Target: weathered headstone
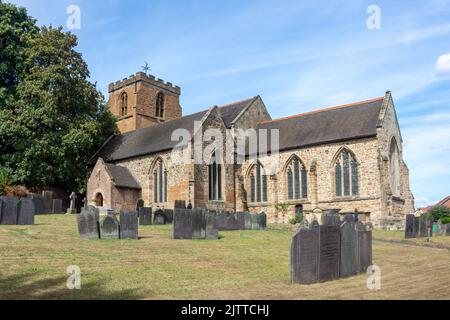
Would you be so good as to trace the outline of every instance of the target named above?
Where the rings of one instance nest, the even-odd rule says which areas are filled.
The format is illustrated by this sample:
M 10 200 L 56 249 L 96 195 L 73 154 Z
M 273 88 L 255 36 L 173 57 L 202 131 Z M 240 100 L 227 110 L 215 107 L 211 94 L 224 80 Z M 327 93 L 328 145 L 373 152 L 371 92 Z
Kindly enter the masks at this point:
M 2 218 L 3 206 L 3 202 L 0 196 L 0 223 L 1 225 Z
M 245 230 L 245 219 L 246 213 L 244 212 L 237 212 L 236 214 L 237 230 Z
M 354 225 L 355 221 L 355 217 L 353 213 L 347 213 L 349 214 L 345 214 L 344 218 L 344 222 L 351 223 L 353 223 Z
M 319 279 L 319 227 L 318 223 L 314 221 L 311 225 L 302 225 L 293 237 L 291 244 L 291 279 L 292 283 L 309 284 L 316 283 Z
M 166 224 L 166 217 L 164 211 L 160 210 L 158 210 L 154 213 L 153 218 L 153 224 L 156 225 L 162 225 Z
M 174 215 L 173 228 L 173 239 L 192 239 L 193 232 L 192 223 L 192 210 L 182 209 L 175 209 Z
M 326 281 L 335 279 L 339 278 L 340 242 L 340 227 L 333 225 L 321 225 L 320 228 L 320 236 L 319 241 L 320 245 L 319 256 L 319 281 Z
M 168 224 L 172 224 L 173 222 L 173 217 L 174 211 L 170 209 L 166 209 L 165 211 L 164 209 L 164 214 L 166 218 L 165 223 Z
M 35 223 L 35 207 L 33 202 L 31 198 L 23 198 L 19 200 L 18 208 L 17 225 L 34 225 Z
M 5 225 L 15 225 L 17 224 L 17 220 L 19 199 L 15 197 L 8 197 L 4 196 L 6 197 L 0 197 L 3 203 L 2 210 L 2 212 L 0 224 Z
M 420 217 L 414 217 L 414 232 L 416 236 L 417 237 L 415 238 L 420 237 Z
M 141 207 L 139 210 L 139 224 L 142 225 L 151 225 L 152 223 L 152 208 L 148 207 Z
M 120 239 L 138 239 L 138 212 L 136 211 L 121 211 L 120 214 Z
M 51 191 L 44 191 L 43 190 L 42 195 L 44 201 L 44 205 L 45 213 L 47 214 L 52 213 L 53 199 L 53 192 Z
M 100 230 L 101 238 L 104 239 L 119 239 L 119 222 L 115 216 L 116 215 L 107 215 L 103 220 L 100 225 Z
M 252 230 L 252 214 L 249 212 L 245 212 L 244 215 L 245 226 L 244 229 L 247 230 Z
M 37 194 L 30 195 L 35 207 L 35 214 L 37 215 L 41 215 L 46 213 L 45 211 L 44 200 L 42 196 L 38 194 Z
M 62 200 L 60 199 L 53 199 L 52 213 L 55 214 L 61 214 L 63 213 L 62 204 Z
M 441 220 L 437 220 L 439 221 L 435 223 L 433 227 L 434 229 L 434 234 L 437 236 L 445 236 L 446 232 L 445 228 L 446 228 L 444 224 L 443 224 Z
M 341 246 L 340 253 L 341 251 L 340 260 L 340 277 L 346 277 L 358 274 L 358 245 L 357 232 L 353 223 L 349 222 L 344 222 L 341 226 Z
M 203 209 L 193 209 L 192 212 L 192 225 L 193 233 L 192 238 L 195 239 L 205 239 L 206 237 L 206 220 L 205 213 Z
M 187 209 L 192 210 L 193 208 L 192 204 L 190 201 L 188 205 L 187 204 Z
M 405 238 L 407 239 L 412 238 L 416 238 L 417 236 L 417 235 L 414 228 L 415 220 L 415 216 L 411 214 L 409 215 L 407 215 L 405 221 Z
M 70 196 L 69 195 L 70 202 L 70 206 L 67 210 L 67 214 L 77 214 L 76 206 L 76 202 L 77 196 L 75 192 L 72 192 Z
M 145 204 L 143 199 L 138 199 L 136 205 L 136 211 L 139 212 L 139 209 L 143 207 L 144 207 Z
M 175 200 L 174 208 L 177 209 L 186 209 L 186 201 L 182 200 Z
M 322 224 L 325 225 L 329 225 L 340 226 L 341 223 L 340 220 L 339 210 L 326 210 L 328 211 L 324 211 L 322 215 Z
M 94 239 L 100 239 L 100 228 L 99 224 L 98 217 L 95 212 L 87 210 L 83 208 L 80 213 L 77 217 L 79 235 L 81 238 Z
M 216 220 L 216 213 L 206 211 L 204 214 L 205 214 L 205 238 L 209 240 L 217 240 L 218 238 L 218 230 Z
M 431 218 L 426 215 L 422 215 L 420 218 L 419 223 L 419 231 L 420 237 L 432 237 L 432 223 Z
M 267 216 L 265 212 L 264 212 L 260 214 L 259 217 L 260 226 L 260 230 L 265 230 L 267 227 Z
M 368 267 L 372 265 L 372 232 L 370 228 L 367 224 L 363 224 L 358 222 L 356 226 L 358 239 L 358 252 L 359 260 L 358 258 L 359 269 L 358 267 L 360 273 L 366 273 L 368 268 Z

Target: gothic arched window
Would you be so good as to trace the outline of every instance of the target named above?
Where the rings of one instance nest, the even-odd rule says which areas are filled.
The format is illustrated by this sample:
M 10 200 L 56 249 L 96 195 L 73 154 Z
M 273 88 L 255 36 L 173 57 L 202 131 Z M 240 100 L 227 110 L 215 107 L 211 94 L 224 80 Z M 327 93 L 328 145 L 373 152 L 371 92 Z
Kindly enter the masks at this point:
M 398 146 L 396 141 L 394 137 L 391 142 L 390 148 L 389 159 L 389 180 L 392 193 L 395 196 L 400 196 L 400 162 Z
M 254 165 L 250 171 L 249 177 L 250 181 L 249 180 L 250 188 L 250 202 L 253 203 L 268 202 L 268 186 L 267 175 L 264 174 L 264 169 L 259 162 Z
M 209 182 L 209 200 L 215 201 L 222 200 L 222 165 L 219 163 L 217 163 L 216 155 L 217 154 L 213 153 L 210 165 L 208 166 Z
M 125 92 L 121 95 L 120 102 L 121 111 L 120 114 L 122 116 L 126 116 L 128 112 L 128 106 L 127 108 L 128 102 L 128 98 L 126 93 Z
M 288 200 L 292 200 L 307 199 L 308 195 L 307 173 L 306 168 L 302 162 L 295 156 L 288 164 L 286 168 L 288 195 Z
M 160 92 L 157 94 L 156 103 L 156 117 L 163 118 L 164 116 L 164 101 L 165 103 L 164 94 Z
M 154 167 L 153 172 L 153 185 L 154 191 L 153 189 L 154 197 L 154 203 L 163 203 L 167 202 L 167 190 L 168 182 L 167 184 L 168 175 L 166 170 L 165 169 L 163 161 L 160 159 L 158 159 Z
M 335 170 L 335 192 L 337 197 L 357 196 L 359 192 L 358 169 L 358 164 L 354 156 L 348 150 L 343 149 L 337 158 L 334 166 Z

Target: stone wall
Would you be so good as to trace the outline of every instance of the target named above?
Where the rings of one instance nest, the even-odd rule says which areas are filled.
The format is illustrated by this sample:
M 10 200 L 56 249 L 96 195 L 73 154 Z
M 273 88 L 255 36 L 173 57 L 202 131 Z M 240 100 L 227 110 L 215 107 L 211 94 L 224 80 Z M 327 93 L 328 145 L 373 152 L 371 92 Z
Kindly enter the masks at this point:
M 97 162 L 92 171 L 87 185 L 87 193 L 86 197 L 87 199 L 88 205 L 96 205 L 95 200 L 98 193 L 102 194 L 105 207 L 113 208 L 113 204 L 112 199 L 113 199 L 112 188 L 112 182 L 108 173 L 105 165 L 101 157 Z

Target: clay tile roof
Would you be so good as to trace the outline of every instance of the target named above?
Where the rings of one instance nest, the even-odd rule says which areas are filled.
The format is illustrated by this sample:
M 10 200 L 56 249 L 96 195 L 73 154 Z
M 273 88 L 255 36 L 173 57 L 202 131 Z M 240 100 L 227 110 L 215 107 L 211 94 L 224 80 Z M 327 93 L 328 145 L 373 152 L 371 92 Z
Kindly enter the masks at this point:
M 437 206 L 442 206 L 449 207 L 450 209 L 450 196 L 449 196 L 445 198 L 438 203 Z
M 258 125 L 258 129 L 268 129 L 270 134 L 270 129 L 279 129 L 280 141 L 280 151 L 329 143 L 376 136 L 377 132 L 377 126 L 384 99 L 384 97 L 374 99 L 315 111 L 269 121 L 262 122 Z
M 124 188 L 135 189 L 141 189 L 140 185 L 128 169 L 124 167 L 115 165 L 113 164 L 106 164 L 106 166 L 110 174 L 112 179 L 115 186 Z

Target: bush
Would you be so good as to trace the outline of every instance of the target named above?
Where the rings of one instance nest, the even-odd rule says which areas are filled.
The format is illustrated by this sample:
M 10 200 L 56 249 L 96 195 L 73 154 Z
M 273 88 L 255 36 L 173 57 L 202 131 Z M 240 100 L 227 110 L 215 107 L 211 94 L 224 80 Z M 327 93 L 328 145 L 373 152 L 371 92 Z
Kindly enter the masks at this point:
M 429 213 L 432 217 L 435 223 L 436 222 L 441 219 L 442 223 L 444 219 L 450 218 L 450 208 L 448 208 L 441 206 L 436 206 L 438 207 L 434 207 Z
M 15 197 L 24 198 L 28 196 L 28 192 L 26 186 L 16 185 L 14 186 L 6 186 L 4 189 L 4 193 L 6 196 L 10 196 Z
M 303 219 L 303 214 L 299 214 L 295 215 L 292 219 L 291 217 L 290 222 L 293 226 L 294 225 L 298 224 L 302 222 L 304 218 Z
M 0 195 L 4 195 L 5 193 L 5 188 L 9 186 L 11 182 L 9 173 L 5 168 L 1 168 L 0 166 Z

